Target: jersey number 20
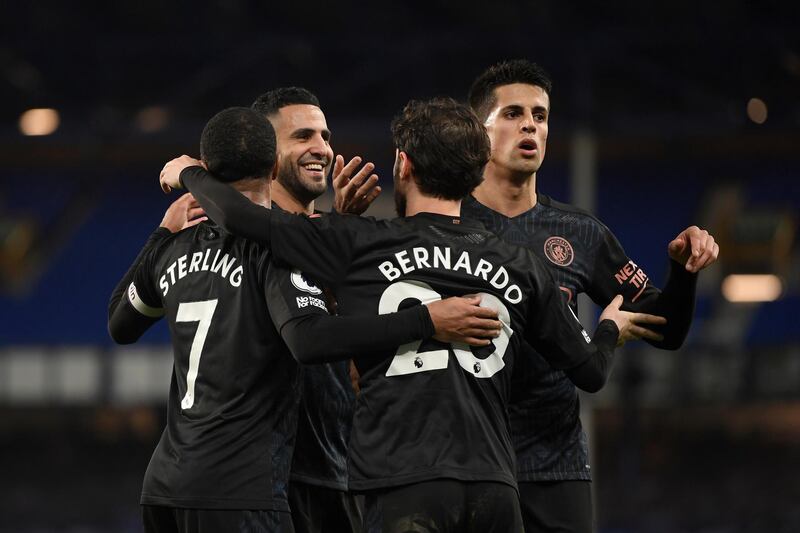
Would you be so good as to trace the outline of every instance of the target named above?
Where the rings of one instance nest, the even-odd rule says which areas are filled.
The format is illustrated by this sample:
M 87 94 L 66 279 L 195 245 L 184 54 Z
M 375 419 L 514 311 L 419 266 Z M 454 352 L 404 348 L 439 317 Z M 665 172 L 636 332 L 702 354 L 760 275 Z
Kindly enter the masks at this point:
M 476 357 L 467 344 L 453 343 L 451 347 L 461 367 L 478 378 L 489 378 L 506 366 L 503 358 L 513 331 L 510 326 L 510 315 L 506 306 L 495 296 L 485 293 L 477 293 L 482 297 L 481 306 L 496 309 L 503 326 L 499 337 L 492 340 L 496 350 L 484 359 Z M 421 341 L 417 340 L 399 347 L 385 375 L 388 377 L 444 369 L 449 365 L 449 350 L 436 350 L 418 353 Z M 389 286 L 382 295 L 379 304 L 379 315 L 398 311 L 401 302 L 407 299 L 415 299 L 424 304 L 443 299 L 440 295 L 424 282 L 411 280 L 396 282 Z

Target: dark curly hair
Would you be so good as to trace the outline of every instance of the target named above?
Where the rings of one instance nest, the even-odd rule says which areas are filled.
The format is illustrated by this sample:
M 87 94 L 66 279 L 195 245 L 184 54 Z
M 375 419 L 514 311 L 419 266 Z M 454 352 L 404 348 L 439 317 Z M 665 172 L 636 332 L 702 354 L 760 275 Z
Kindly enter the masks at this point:
M 276 114 L 283 107 L 291 105 L 305 104 L 320 107 L 320 103 L 316 96 L 305 88 L 297 87 L 276 88 L 261 95 L 255 100 L 251 106 L 252 109 L 268 117 Z
M 496 98 L 494 92 L 497 87 L 518 83 L 541 87 L 550 96 L 552 89 L 552 83 L 548 75 L 542 67 L 530 61 L 522 59 L 517 59 L 497 63 L 491 66 L 475 79 L 469 91 L 468 99 L 470 106 L 482 121 L 485 121 L 496 102 Z
M 200 147 L 201 157 L 211 173 L 221 181 L 230 182 L 253 177 L 265 177 L 270 173 L 276 162 L 276 137 L 272 125 L 259 113 L 247 107 L 233 107 L 221 111 L 209 120 L 202 133 Z
M 473 112 L 466 106 L 450 98 L 437 98 L 427 101 L 410 101 L 393 121 L 391 127 L 395 147 L 406 153 L 413 164 L 420 191 L 427 195 L 450 200 L 462 199 L 482 182 L 483 169 L 490 157 L 490 142 L 484 127 Z

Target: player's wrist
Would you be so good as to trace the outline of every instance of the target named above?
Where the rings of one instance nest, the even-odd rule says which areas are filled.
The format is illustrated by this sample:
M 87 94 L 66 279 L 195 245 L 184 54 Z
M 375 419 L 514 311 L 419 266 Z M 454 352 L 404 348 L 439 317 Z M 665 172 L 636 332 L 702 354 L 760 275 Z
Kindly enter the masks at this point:
M 617 344 L 620 334 L 620 330 L 616 322 L 610 318 L 606 318 L 599 322 L 592 338 L 592 342 L 599 346 L 607 348 L 614 348 Z
M 435 325 L 429 309 L 427 305 L 418 305 L 418 314 L 422 330 L 422 339 L 432 337 L 436 334 Z

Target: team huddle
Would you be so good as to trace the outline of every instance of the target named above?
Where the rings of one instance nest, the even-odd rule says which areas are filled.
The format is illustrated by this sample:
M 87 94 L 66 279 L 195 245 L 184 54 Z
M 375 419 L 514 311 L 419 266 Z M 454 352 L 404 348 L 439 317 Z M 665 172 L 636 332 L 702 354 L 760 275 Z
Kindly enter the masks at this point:
M 212 117 L 202 133 L 199 160 L 185 155 L 166 163 L 159 180 L 165 192 L 185 187 L 189 192 L 173 203 L 111 295 L 108 330 L 118 343 L 135 342 L 156 320 L 167 317 L 175 358 L 166 426 L 145 474 L 141 501 L 146 532 L 478 532 L 593 531 L 588 446 L 580 424 L 577 388 L 592 392 L 602 389 L 611 370 L 616 346 L 640 338 L 660 348 L 675 349 L 683 343 L 691 323 L 697 273 L 717 260 L 718 248 L 711 234 L 692 225 L 667 245 L 672 268 L 663 290 L 653 285 L 604 224 L 590 214 L 540 194 L 535 179 L 545 154 L 552 87 L 546 73 L 534 63 L 518 60 L 494 64 L 474 81 L 467 106 L 448 98 L 409 102 L 390 124 L 395 151 L 393 174 L 397 218 L 383 221 L 361 215 L 381 192 L 372 164 L 333 156 L 330 133 L 317 97 L 303 88 L 280 88 L 261 95 L 250 108 L 229 108 Z M 583 330 L 574 313 L 578 293 L 585 293 L 604 308 L 593 335 Z M 317 213 L 313 203 L 326 189 L 331 174 L 336 199 L 332 213 Z

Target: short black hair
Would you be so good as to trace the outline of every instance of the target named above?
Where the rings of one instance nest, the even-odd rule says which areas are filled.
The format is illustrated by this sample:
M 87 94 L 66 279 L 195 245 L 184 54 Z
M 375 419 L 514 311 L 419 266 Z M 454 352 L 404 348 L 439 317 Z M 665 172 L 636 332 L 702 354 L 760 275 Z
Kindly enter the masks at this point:
M 280 108 L 292 105 L 312 105 L 320 108 L 320 103 L 316 96 L 305 88 L 297 87 L 286 87 L 274 89 L 259 96 L 252 104 L 251 108 L 264 116 L 268 117 L 277 114 Z
M 420 191 L 427 195 L 450 200 L 462 199 L 483 181 L 483 169 L 490 157 L 490 142 L 484 127 L 473 112 L 466 106 L 450 98 L 437 98 L 426 101 L 410 101 L 393 121 L 391 127 L 393 139 L 396 148 L 406 153 L 413 164 Z
M 470 106 L 482 121 L 485 121 L 496 102 L 494 91 L 497 87 L 518 83 L 541 87 L 550 97 L 552 89 L 552 83 L 549 76 L 544 69 L 537 64 L 524 59 L 517 59 L 500 62 L 491 66 L 475 79 L 470 89 L 468 99 Z
M 208 121 L 202 133 L 200 146 L 201 156 L 211 173 L 221 181 L 230 182 L 246 178 L 267 177 L 276 163 L 276 138 L 273 126 L 257 112 L 245 107 L 232 107 L 218 113 Z

